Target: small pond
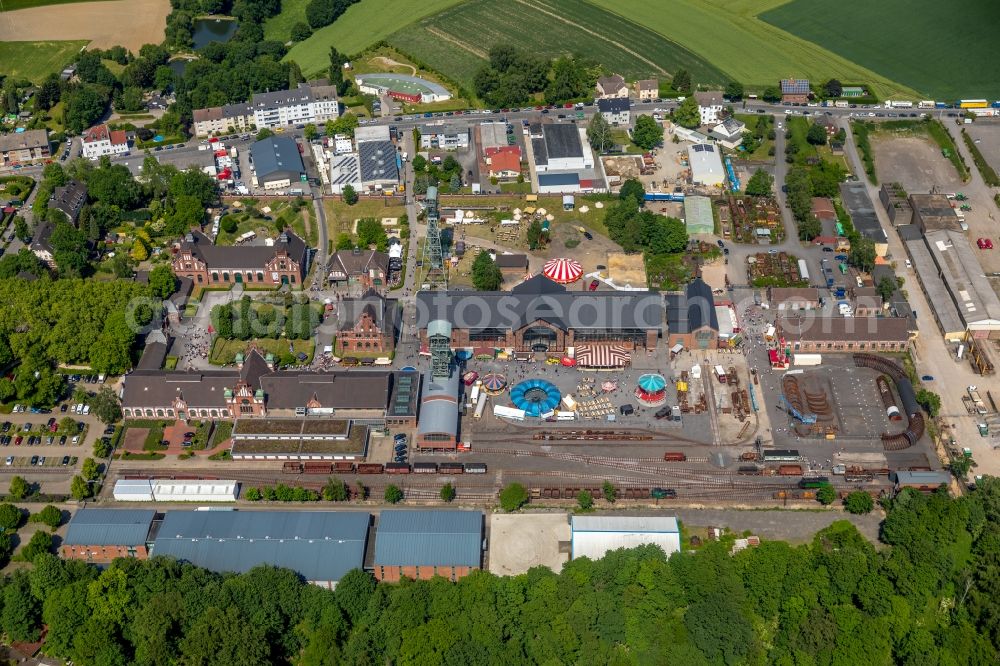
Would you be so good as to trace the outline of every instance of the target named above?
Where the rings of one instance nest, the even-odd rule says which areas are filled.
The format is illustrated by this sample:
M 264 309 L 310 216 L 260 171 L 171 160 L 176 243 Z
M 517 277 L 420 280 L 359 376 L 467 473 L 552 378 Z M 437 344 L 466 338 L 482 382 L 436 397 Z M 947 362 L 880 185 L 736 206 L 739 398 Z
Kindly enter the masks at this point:
M 209 18 L 194 21 L 193 40 L 195 50 L 202 48 L 212 42 L 225 42 L 232 38 L 238 28 L 238 22 L 234 20 L 226 20 Z

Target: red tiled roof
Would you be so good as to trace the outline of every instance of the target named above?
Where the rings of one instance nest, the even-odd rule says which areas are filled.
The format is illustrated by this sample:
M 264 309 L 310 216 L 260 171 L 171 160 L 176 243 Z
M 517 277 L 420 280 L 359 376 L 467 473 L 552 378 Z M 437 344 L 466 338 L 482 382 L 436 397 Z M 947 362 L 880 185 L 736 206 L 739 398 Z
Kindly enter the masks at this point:
M 99 125 L 89 128 L 82 139 L 86 143 L 91 143 L 108 139 L 110 133 L 107 125 Z
M 127 133 L 123 130 L 119 130 L 110 132 L 110 139 L 112 144 L 114 145 L 127 144 Z
M 486 149 L 485 153 L 490 165 L 492 172 L 496 172 L 511 171 L 515 172 L 520 171 L 521 163 L 520 148 L 516 146 L 505 146 L 497 148 L 492 147 Z

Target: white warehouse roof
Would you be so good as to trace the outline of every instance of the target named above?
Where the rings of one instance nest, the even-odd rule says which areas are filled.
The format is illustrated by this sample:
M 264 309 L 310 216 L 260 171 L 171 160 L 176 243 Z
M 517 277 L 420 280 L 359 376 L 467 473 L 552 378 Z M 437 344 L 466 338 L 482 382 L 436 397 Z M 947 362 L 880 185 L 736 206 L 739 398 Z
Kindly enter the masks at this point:
M 598 559 L 604 556 L 607 552 L 621 548 L 631 548 L 642 545 L 652 544 L 659 545 L 667 555 L 680 550 L 680 531 L 675 517 L 647 516 L 587 515 L 589 516 L 572 516 L 571 521 L 572 540 L 571 545 L 571 558 L 586 557 Z
M 725 181 L 725 173 L 718 147 L 712 144 L 695 144 L 687 148 L 693 183 L 709 186 L 722 185 Z
M 146 479 L 120 479 L 116 481 L 113 491 L 113 496 L 116 501 L 153 501 L 152 481 Z
M 156 501 L 235 501 L 238 494 L 238 482 L 225 480 L 227 481 L 153 481 L 153 496 Z

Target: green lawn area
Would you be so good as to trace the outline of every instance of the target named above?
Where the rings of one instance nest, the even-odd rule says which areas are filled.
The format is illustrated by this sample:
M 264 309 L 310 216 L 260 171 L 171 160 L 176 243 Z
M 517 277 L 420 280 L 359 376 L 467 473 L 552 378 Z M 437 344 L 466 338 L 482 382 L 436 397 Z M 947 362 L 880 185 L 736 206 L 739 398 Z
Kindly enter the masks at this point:
M 305 9 L 311 0 L 281 0 L 281 11 L 278 15 L 266 20 L 264 24 L 264 33 L 265 39 L 286 42 L 290 39 L 291 27 L 297 22 L 307 23 L 305 16 Z
M 834 77 L 848 81 L 868 82 L 882 99 L 900 93 L 910 99 L 918 99 L 917 93 L 907 87 L 811 42 L 784 31 L 758 18 L 759 14 L 782 4 L 785 0 L 672 0 L 666 12 L 662 3 L 652 3 L 645 0 L 591 0 L 592 4 L 605 8 L 656 32 L 714 65 L 728 77 L 754 87 L 776 85 L 779 79 L 792 75 L 819 81 Z M 854 34 L 858 20 L 839 3 L 828 8 L 837 15 L 826 20 L 825 27 L 841 26 L 852 35 L 850 42 L 860 41 Z M 900 38 L 910 40 L 902 53 L 913 54 L 912 64 L 918 68 L 924 59 L 916 55 L 915 49 L 923 46 L 908 30 L 899 30 Z M 886 48 L 883 39 L 870 43 L 873 49 L 885 49 L 886 57 L 899 58 L 901 51 Z M 871 22 L 871 29 L 882 31 L 899 23 L 897 18 L 879 23 Z M 910 8 L 899 9 L 899 2 L 891 2 L 897 15 L 914 13 Z M 941 44 L 954 48 L 954 40 L 943 39 Z M 689 68 L 697 84 L 705 80 Z M 808 5 L 819 7 L 819 0 L 805 0 Z M 844 40 L 842 34 L 833 30 L 838 39 Z M 993 42 L 988 37 L 984 49 Z
M 769 129 L 774 129 L 773 116 L 769 114 L 734 114 L 735 118 L 743 122 L 746 126 L 748 131 L 752 132 L 759 122 L 765 125 L 764 133 L 764 137 L 757 149 L 752 153 L 748 155 L 737 148 L 737 152 L 743 159 L 762 161 L 772 161 L 776 158 L 768 154 L 770 150 L 774 145 L 774 141 L 767 138 Z
M 316 31 L 309 39 L 295 45 L 284 58 L 298 62 L 303 73 L 310 76 L 329 68 L 329 47 L 335 45 L 341 53 L 351 56 L 357 55 L 370 46 L 414 22 L 455 4 L 461 0 L 425 0 L 417 4 L 411 0 L 362 0 L 349 8 L 335 23 Z M 294 17 L 300 11 L 304 12 L 304 1 L 302 9 L 296 8 L 302 0 L 284 0 L 285 4 L 281 15 L 271 21 L 288 21 L 289 28 L 297 19 L 288 20 L 283 18 L 286 12 Z
M 645 151 L 633 143 L 626 129 L 616 129 L 612 131 L 612 136 L 615 144 L 623 147 L 625 152 L 629 154 L 641 154 Z
M 832 3 L 821 0 L 793 0 L 760 14 L 761 19 L 798 37 L 815 43 L 885 76 L 926 94 L 927 98 L 946 99 L 985 97 L 996 98 L 1000 93 L 1000 59 L 995 50 L 996 30 L 1000 22 L 1000 5 L 994 0 L 967 0 L 959 5 L 931 0 L 848 0 Z
M 506 206 L 510 211 L 514 208 L 541 207 L 554 216 L 553 226 L 565 223 L 580 225 L 600 234 L 607 235 L 604 219 L 606 208 L 602 209 L 595 208 L 594 203 L 598 201 L 608 202 L 615 199 L 615 196 L 601 195 L 576 196 L 576 209 L 571 211 L 563 211 L 561 195 L 539 195 L 537 202 L 526 202 L 524 195 L 505 195 L 481 196 L 471 200 L 465 197 L 451 197 L 447 195 L 441 195 L 441 204 L 447 206 Z M 468 225 L 469 234 L 481 237 L 488 237 L 474 233 L 478 229 L 485 229 L 485 234 L 489 232 L 487 225 Z M 588 207 L 588 211 L 583 213 L 578 209 L 584 205 Z
M 606 69 L 632 79 L 650 76 L 665 77 L 680 68 L 688 69 L 697 82 L 721 83 L 726 79 L 721 71 L 674 40 L 667 39 L 631 20 L 626 11 L 619 16 L 594 4 L 572 0 L 538 0 L 529 3 L 512 0 L 471 0 L 424 19 L 393 34 L 389 39 L 390 44 L 465 86 L 470 88 L 475 71 L 484 63 L 489 49 L 496 44 L 513 44 L 525 50 L 547 57 L 583 53 Z
M 49 74 L 60 72 L 72 59 L 75 54 L 88 44 L 87 40 L 68 41 L 1 42 L 0 43 L 0 72 L 15 79 L 27 79 L 35 83 L 41 83 Z M 6 9 L 11 10 L 10 3 L 5 3 Z M 38 5 L 50 3 L 39 2 Z
M 389 217 L 400 217 L 407 212 L 405 206 L 396 204 L 397 200 L 392 200 L 388 206 L 383 198 L 361 198 L 355 205 L 351 206 L 340 200 L 330 199 L 324 199 L 323 202 L 330 241 L 335 244 L 339 233 L 351 233 L 354 225 L 355 220 L 367 217 L 374 217 L 378 219 Z
M 817 157 L 819 154 L 815 146 L 807 142 L 806 136 L 811 125 L 811 121 L 805 117 L 793 116 L 788 116 L 786 119 L 786 129 L 789 134 L 787 141 L 788 143 L 797 145 L 799 149 L 795 156 L 795 162 L 798 164 L 804 164 L 807 159 Z
M 311 223 L 312 211 L 311 204 L 307 203 L 299 212 L 294 212 L 289 202 L 281 202 L 262 203 L 255 205 L 253 210 L 247 210 L 229 213 L 237 218 L 238 224 L 236 231 L 232 233 L 228 233 L 221 229 L 215 244 L 222 245 L 232 245 L 237 237 L 252 230 L 260 236 L 276 236 L 279 221 L 283 222 L 283 226 L 290 226 L 295 233 L 301 237 L 306 239 L 310 245 L 314 245 L 316 241 L 316 234 L 315 225 Z M 263 207 L 269 207 L 271 211 L 267 215 L 271 217 L 273 221 L 269 222 L 257 214 Z M 309 219 L 308 229 L 306 223 Z
M 227 340 L 220 338 L 215 338 L 209 360 L 213 365 L 222 365 L 234 362 L 236 354 L 241 352 L 245 354 L 251 343 L 255 344 L 264 354 L 270 353 L 277 357 L 289 353 L 289 339 L 255 339 L 251 341 Z M 291 354 L 296 355 L 304 352 L 308 358 L 301 364 L 308 364 L 312 359 L 314 351 L 314 341 L 310 340 L 295 340 L 291 342 L 293 348 Z

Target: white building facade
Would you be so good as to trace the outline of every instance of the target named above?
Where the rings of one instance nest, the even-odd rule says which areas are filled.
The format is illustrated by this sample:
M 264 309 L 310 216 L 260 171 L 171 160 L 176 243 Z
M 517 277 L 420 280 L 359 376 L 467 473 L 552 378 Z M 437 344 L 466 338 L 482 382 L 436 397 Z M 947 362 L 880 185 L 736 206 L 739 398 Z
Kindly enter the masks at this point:
M 95 160 L 104 155 L 118 155 L 127 153 L 129 149 L 127 134 L 124 130 L 111 131 L 107 125 L 99 125 L 89 129 L 82 137 L 82 153 L 85 158 Z
M 680 551 L 681 545 L 680 531 L 676 518 L 657 516 L 644 517 L 640 516 L 627 516 L 573 515 L 571 519 L 571 559 L 586 557 L 594 559 L 602 558 L 607 552 L 623 548 L 632 548 L 643 545 L 651 544 L 660 546 L 667 555 Z

